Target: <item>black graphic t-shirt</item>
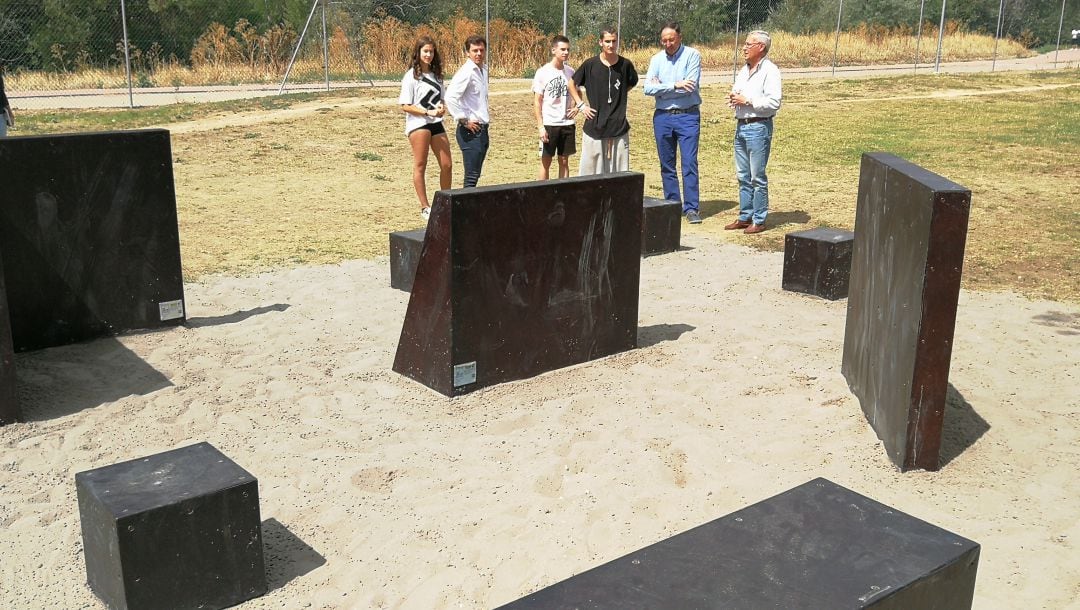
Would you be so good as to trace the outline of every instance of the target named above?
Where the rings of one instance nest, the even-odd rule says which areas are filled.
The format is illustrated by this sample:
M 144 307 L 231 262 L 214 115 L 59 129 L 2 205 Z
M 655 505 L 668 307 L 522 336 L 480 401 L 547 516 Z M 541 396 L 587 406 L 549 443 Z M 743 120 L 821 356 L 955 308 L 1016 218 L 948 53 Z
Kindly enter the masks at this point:
M 621 56 L 611 67 L 605 65 L 597 55 L 586 60 L 575 72 L 573 79 L 577 87 L 585 87 L 589 105 L 598 112 L 595 118 L 584 123 L 583 131 L 593 139 L 617 137 L 629 132 L 630 126 L 626 118 L 627 101 L 629 92 L 638 82 L 638 75 L 632 62 Z

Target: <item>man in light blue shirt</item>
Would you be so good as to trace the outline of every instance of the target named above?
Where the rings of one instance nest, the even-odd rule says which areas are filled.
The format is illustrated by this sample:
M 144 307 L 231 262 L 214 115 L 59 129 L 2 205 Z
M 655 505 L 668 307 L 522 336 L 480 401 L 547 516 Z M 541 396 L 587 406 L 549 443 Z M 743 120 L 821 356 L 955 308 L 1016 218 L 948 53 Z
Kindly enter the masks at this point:
M 682 202 L 683 214 L 691 224 L 701 223 L 699 209 L 699 182 L 697 156 L 700 131 L 700 95 L 701 55 L 696 49 L 682 45 L 679 23 L 669 22 L 661 28 L 660 39 L 663 50 L 651 58 L 644 86 L 644 94 L 655 99 L 653 123 L 665 199 Z M 683 181 L 681 197 L 678 175 L 676 168 L 677 152 L 682 154 L 681 164 Z

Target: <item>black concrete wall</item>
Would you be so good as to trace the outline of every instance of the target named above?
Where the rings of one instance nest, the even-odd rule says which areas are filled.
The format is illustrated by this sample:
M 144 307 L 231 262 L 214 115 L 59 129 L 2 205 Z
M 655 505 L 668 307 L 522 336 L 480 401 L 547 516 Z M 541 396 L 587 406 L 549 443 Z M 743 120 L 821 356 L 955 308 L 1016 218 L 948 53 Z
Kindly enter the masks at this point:
M 0 257 L 0 425 L 15 423 L 21 419 L 15 387 L 15 375 L 13 346 L 11 337 L 3 270 L 2 257 Z
M 948 378 L 971 195 L 968 189 L 888 153 L 867 153 L 862 158 L 852 258 L 842 371 L 889 456 L 902 469 L 938 469 Z
M 135 330 L 181 324 L 184 316 L 161 312 L 161 303 L 179 303 L 176 312 L 183 310 L 183 290 L 170 141 L 167 130 L 134 131 L 40 136 L 0 139 L 0 164 L 6 176 L 0 199 L 0 240 L 14 348 L 21 351 L 60 345 Z
M 636 341 L 641 241 L 643 175 L 624 173 L 440 192 L 436 194 L 393 369 L 446 395 L 457 395 L 489 385 L 527 377 L 633 348 Z

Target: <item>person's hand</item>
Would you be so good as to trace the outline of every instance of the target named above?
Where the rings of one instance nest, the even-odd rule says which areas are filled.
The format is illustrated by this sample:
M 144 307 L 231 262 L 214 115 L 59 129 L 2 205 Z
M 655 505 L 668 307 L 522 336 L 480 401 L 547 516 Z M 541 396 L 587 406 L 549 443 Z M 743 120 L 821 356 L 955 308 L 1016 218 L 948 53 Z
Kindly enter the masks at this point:
M 733 108 L 739 106 L 743 106 L 750 105 L 750 101 L 747 97 L 740 93 L 731 92 L 728 97 L 729 105 Z
M 548 134 L 546 130 L 542 125 L 538 129 L 540 141 L 544 143 L 548 143 L 549 139 Z
M 586 104 L 582 109 L 581 112 L 586 118 L 586 119 L 591 120 L 597 116 L 597 111 Z
M 574 107 L 571 107 L 566 114 L 566 117 L 572 119 L 576 117 L 579 112 L 578 108 Z
M 466 129 L 473 133 L 478 133 L 481 129 L 481 124 L 477 121 L 470 119 L 466 122 Z
M 686 92 L 693 92 L 696 88 L 696 82 L 692 80 L 687 79 L 675 82 L 675 89 L 680 89 Z
M 444 117 L 446 112 L 446 108 L 441 102 L 436 105 L 435 113 L 433 116 L 440 118 Z

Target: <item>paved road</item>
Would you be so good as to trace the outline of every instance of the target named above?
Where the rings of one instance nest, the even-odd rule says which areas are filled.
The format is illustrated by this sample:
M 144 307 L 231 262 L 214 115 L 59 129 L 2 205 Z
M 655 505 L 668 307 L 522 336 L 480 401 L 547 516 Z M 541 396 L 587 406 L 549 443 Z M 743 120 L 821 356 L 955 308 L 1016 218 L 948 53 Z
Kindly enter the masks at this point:
M 274 96 L 279 88 L 275 85 L 243 85 L 239 86 L 221 86 L 139 89 L 132 94 L 134 106 L 164 105 L 185 102 L 203 102 Z M 123 108 L 130 104 L 127 90 L 95 90 L 84 90 L 8 93 L 15 109 Z M 945 63 L 941 65 L 941 73 L 1037 70 L 1080 67 L 1080 47 L 1058 51 L 1056 65 L 1054 52 L 1028 58 Z M 896 65 L 858 66 L 841 67 L 834 70 L 830 67 L 784 69 L 784 79 L 827 78 L 864 78 L 906 73 L 933 74 L 933 64 L 919 64 L 917 72 L 912 64 Z M 732 73 L 716 71 L 703 74 L 703 84 L 732 82 Z M 325 90 L 325 85 L 289 85 L 287 92 L 319 91 Z M 376 87 L 395 89 L 400 85 L 399 81 L 374 81 Z M 331 84 L 336 90 L 361 86 L 358 82 L 337 82 Z

